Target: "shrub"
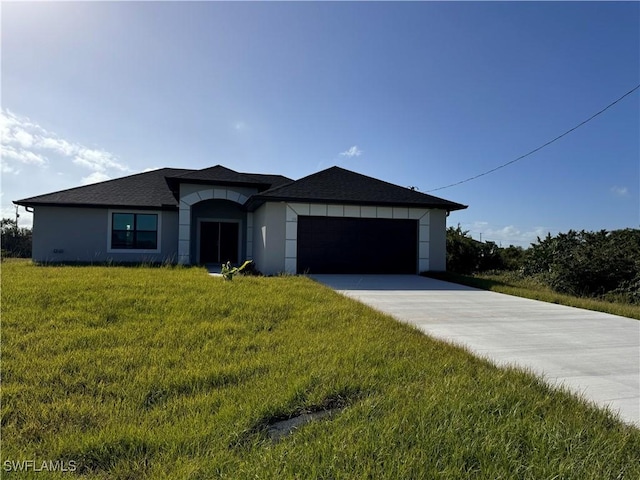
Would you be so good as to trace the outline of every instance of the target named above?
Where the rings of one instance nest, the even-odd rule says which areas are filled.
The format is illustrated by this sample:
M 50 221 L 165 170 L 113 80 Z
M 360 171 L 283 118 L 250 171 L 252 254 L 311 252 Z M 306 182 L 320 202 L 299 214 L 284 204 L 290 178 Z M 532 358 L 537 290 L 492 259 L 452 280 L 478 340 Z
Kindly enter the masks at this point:
M 610 232 L 603 230 L 597 232 L 575 231 L 571 230 L 553 237 L 549 234 L 544 240 L 539 239 L 527 252 L 523 271 L 525 275 L 535 275 L 541 277 L 554 291 L 580 296 L 602 296 L 612 293 L 637 299 L 640 282 L 640 229 L 627 229 Z
M 475 240 L 468 235 L 469 231 L 463 231 L 459 225 L 455 228 L 450 226 L 447 230 L 447 270 L 454 273 L 465 274 L 498 270 L 517 270 L 521 268 L 524 257 L 524 250 L 520 247 L 511 246 L 507 248 L 499 247 L 496 243 L 489 241 L 483 243 Z

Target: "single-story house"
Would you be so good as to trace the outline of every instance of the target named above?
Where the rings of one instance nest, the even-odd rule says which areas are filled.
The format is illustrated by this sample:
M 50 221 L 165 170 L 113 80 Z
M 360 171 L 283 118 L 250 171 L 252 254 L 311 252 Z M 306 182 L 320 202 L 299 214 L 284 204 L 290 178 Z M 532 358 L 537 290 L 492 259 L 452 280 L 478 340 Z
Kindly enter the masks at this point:
M 239 263 L 246 259 L 253 259 L 257 269 L 266 274 L 288 273 L 414 273 L 446 270 L 446 218 L 451 211 L 462 209 L 466 206 L 376 179 L 335 166 L 294 181 L 281 175 L 242 173 L 218 165 L 200 170 L 166 168 L 15 201 L 33 212 L 33 260 L 37 262 L 167 262 L 185 264 Z

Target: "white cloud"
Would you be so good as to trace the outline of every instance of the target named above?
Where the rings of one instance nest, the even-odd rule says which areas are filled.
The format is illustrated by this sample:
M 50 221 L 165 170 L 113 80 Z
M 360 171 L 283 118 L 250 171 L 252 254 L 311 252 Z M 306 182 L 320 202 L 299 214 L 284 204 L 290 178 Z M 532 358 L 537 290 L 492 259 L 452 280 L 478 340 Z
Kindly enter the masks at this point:
M 19 174 L 20 171 L 9 165 L 5 162 L 0 162 L 0 172 L 3 174 Z
M 17 128 L 13 136 L 13 140 L 18 143 L 21 147 L 26 148 L 32 148 L 34 141 L 34 137 L 28 132 L 21 128 Z
M 624 197 L 628 196 L 629 192 L 627 187 L 618 186 L 614 186 L 611 188 L 611 192 L 620 197 Z
M 82 178 L 82 185 L 86 185 L 94 183 L 102 182 L 103 181 L 109 180 L 112 178 L 103 172 L 96 171 L 87 176 Z
M 11 207 L 4 207 L 4 206 L 0 208 L 0 214 L 2 219 L 6 218 L 15 219 L 15 212 L 16 214 L 15 206 Z M 20 211 L 19 210 L 19 215 L 22 215 Z
M 78 142 L 61 138 L 55 133 L 48 131 L 28 118 L 16 114 L 6 109 L 0 109 L 0 151 L 1 155 L 0 170 L 3 176 L 11 177 L 11 181 L 5 181 L 2 186 L 4 195 L 1 206 L 3 217 L 13 212 L 12 219 L 15 215 L 15 210 L 9 201 L 66 187 L 98 182 L 107 180 L 131 169 L 110 152 L 97 148 L 90 148 Z M 20 207 L 20 227 L 31 227 L 34 216 Z
M 3 165 L 6 158 L 16 160 L 24 164 L 31 164 L 36 165 L 43 166 L 47 164 L 47 159 L 41 155 L 25 149 L 20 148 L 16 149 L 15 147 L 8 145 L 2 145 L 2 151 Z
M 78 146 L 70 143 L 65 140 L 56 138 L 48 137 L 44 137 L 39 139 L 37 146 L 44 149 L 49 149 L 54 151 L 62 155 L 67 156 L 71 156 L 75 154 L 78 150 Z
M 362 154 L 362 151 L 355 145 L 343 152 L 340 153 L 341 156 L 345 156 L 349 158 L 351 158 L 359 156 Z
M 73 163 L 93 170 L 97 172 L 103 172 L 109 168 L 116 169 L 122 171 L 129 171 L 128 167 L 116 161 L 115 157 L 110 153 L 103 150 L 97 150 L 85 148 L 80 148 L 73 160 Z
M 470 235 L 476 240 L 489 241 L 500 244 L 504 247 L 511 245 L 521 246 L 527 248 L 531 243 L 535 243 L 538 237 L 542 238 L 546 236 L 550 229 L 546 227 L 540 226 L 525 228 L 521 228 L 514 225 L 500 226 L 491 225 L 488 221 L 477 221 L 469 225 L 462 225 L 462 230 L 468 230 Z
M 131 171 L 129 167 L 118 160 L 116 156 L 104 150 L 89 148 L 79 143 L 67 141 L 50 132 L 33 122 L 29 118 L 19 116 L 8 110 L 1 110 L 0 115 L 0 130 L 2 138 L 3 171 L 16 171 L 15 165 L 5 164 L 5 160 L 41 166 L 45 166 L 49 163 L 47 155 L 54 155 L 69 159 L 74 164 L 104 175 L 107 170 L 116 170 L 122 172 L 127 172 Z M 97 175 L 83 177 L 83 181 L 90 178 L 101 178 Z

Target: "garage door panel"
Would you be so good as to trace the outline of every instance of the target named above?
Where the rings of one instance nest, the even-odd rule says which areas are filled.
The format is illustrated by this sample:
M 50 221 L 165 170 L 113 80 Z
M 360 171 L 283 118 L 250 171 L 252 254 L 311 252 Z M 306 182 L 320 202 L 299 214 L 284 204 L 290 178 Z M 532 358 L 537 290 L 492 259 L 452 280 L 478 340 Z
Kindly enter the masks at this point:
M 298 216 L 298 240 L 297 245 L 298 273 L 416 273 L 418 237 L 418 226 L 416 220 Z

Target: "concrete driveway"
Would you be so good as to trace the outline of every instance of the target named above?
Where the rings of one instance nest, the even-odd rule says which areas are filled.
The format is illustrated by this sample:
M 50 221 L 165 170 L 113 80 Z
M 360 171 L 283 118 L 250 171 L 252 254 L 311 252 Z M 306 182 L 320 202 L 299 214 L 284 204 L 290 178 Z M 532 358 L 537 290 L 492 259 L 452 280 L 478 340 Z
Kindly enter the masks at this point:
M 475 354 L 489 359 L 499 365 L 511 364 L 527 368 L 554 384 L 561 384 L 601 406 L 608 406 L 624 420 L 640 427 L 640 321 L 623 317 L 500 294 L 413 275 L 311 275 L 314 279 L 349 297 L 356 299 L 402 321 L 413 324 L 431 336 L 465 346 Z

